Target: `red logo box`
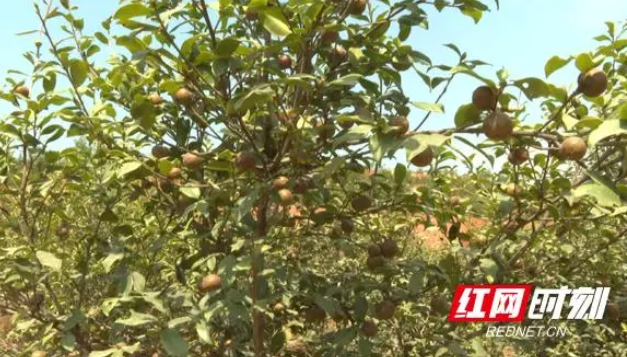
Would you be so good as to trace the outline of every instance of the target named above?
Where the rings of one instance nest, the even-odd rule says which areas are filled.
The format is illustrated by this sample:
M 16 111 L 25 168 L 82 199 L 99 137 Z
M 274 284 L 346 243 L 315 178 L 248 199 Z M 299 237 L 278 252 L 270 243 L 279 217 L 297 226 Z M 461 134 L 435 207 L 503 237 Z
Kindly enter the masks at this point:
M 452 322 L 518 322 L 523 321 L 527 307 L 533 288 L 530 284 L 494 284 L 490 285 L 458 285 L 454 295 L 448 320 Z

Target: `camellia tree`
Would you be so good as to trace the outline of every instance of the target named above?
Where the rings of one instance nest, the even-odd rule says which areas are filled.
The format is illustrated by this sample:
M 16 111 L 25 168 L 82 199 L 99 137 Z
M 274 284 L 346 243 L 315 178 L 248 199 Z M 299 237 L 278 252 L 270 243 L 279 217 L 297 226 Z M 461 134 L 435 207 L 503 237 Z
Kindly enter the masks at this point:
M 33 69 L 30 75 L 13 72 L 1 97 L 15 107 L 0 123 L 0 239 L 0 349 L 3 355 L 40 357 L 65 356 L 463 356 L 624 356 L 627 352 L 625 290 L 627 271 L 625 228 L 627 100 L 625 28 L 610 23 L 596 50 L 570 57 L 553 57 L 546 63 L 545 76 L 573 62 L 581 73 L 569 91 L 538 78 L 510 79 L 505 69 L 488 78 L 477 71 L 482 64 L 451 44 L 446 46 L 459 55 L 457 64 L 438 64 L 405 42 L 413 31 L 429 27 L 425 8 L 457 12 L 478 22 L 489 6 L 477 0 L 394 1 L 342 0 L 221 0 L 210 5 L 203 0 L 124 0 L 100 31 L 88 35 L 70 0 L 48 1 L 35 6 L 41 24 L 35 49 L 25 55 Z M 485 324 L 450 324 L 446 319 L 453 290 L 458 283 L 532 282 L 544 287 L 612 286 L 604 321 L 551 321 L 572 331 L 566 339 L 485 339 Z M 479 86 L 454 115 L 454 126 L 436 131 L 421 130 L 431 114 L 444 112 L 440 100 L 458 76 L 475 77 Z M 414 236 L 415 225 L 437 221 L 451 243 L 441 252 L 428 251 Z M 436 103 L 412 102 L 402 87 L 403 72 L 421 79 L 428 89 L 441 93 Z M 532 105 L 542 106 L 544 119 L 524 120 Z M 488 222 L 472 231 L 461 229 L 475 217 Z M 475 164 L 480 156 L 492 164 L 506 158 L 497 170 Z M 417 182 L 412 167 L 428 170 L 428 176 Z M 104 60 L 102 46 L 120 51 Z M 405 152 L 409 167 L 393 160 Z M 424 115 L 416 122 L 408 120 L 411 111 Z

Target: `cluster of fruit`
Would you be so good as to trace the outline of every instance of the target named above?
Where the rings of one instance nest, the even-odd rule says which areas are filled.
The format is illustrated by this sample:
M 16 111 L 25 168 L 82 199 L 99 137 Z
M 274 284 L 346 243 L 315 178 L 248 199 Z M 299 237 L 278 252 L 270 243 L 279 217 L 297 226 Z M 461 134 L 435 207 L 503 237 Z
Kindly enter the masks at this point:
M 474 91 L 472 97 L 472 103 L 479 111 L 487 111 L 488 113 L 483 122 L 483 131 L 487 137 L 495 141 L 501 141 L 506 140 L 515 135 L 514 128 L 514 122 L 510 116 L 497 108 L 500 92 L 489 86 L 481 86 Z M 601 95 L 606 91 L 608 84 L 608 79 L 606 74 L 601 70 L 596 68 L 581 74 L 578 79 L 578 88 L 576 94 L 580 93 L 590 97 L 597 97 Z M 551 154 L 560 159 L 579 161 L 585 157 L 587 150 L 587 146 L 586 142 L 583 138 L 576 136 L 565 137 L 557 148 L 551 148 Z M 515 165 L 519 165 L 525 162 L 529 159 L 529 153 L 525 147 L 517 147 L 512 150 L 508 157 L 509 162 Z

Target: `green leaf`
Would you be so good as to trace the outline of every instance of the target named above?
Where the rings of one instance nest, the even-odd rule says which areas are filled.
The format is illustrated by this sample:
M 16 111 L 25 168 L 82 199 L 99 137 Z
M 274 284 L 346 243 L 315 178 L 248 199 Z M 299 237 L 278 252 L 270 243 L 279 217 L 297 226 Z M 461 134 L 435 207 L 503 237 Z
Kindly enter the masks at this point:
M 262 22 L 265 29 L 275 35 L 282 37 L 286 36 L 292 33 L 289 26 L 288 22 L 283 13 L 280 7 L 270 7 L 265 9 L 261 14 Z
M 199 320 L 196 324 L 196 331 L 198 336 L 201 341 L 209 345 L 212 341 L 209 330 L 209 327 L 207 323 L 203 320 Z
M 562 113 L 561 116 L 561 120 L 564 125 L 568 131 L 571 131 L 579 122 L 580 121 L 566 113 Z
M 475 353 L 474 357 L 486 357 L 490 356 L 488 354 L 483 347 L 483 345 L 480 339 L 474 339 L 471 344 L 473 349 Z
M 56 271 L 60 271 L 62 267 L 62 260 L 58 258 L 53 254 L 49 252 L 43 251 L 37 251 L 36 256 L 38 260 L 43 266 L 51 269 Z
M 84 61 L 80 60 L 73 60 L 70 65 L 69 69 L 72 83 L 77 87 L 83 84 L 87 78 L 87 74 L 88 70 L 87 65 Z
M 134 119 L 139 121 L 142 128 L 149 130 L 153 127 L 156 121 L 156 112 L 154 106 L 147 100 L 136 101 L 131 104 L 131 114 Z
M 141 313 L 131 310 L 131 314 L 128 318 L 124 319 L 119 319 L 115 321 L 115 323 L 127 326 L 132 326 L 134 327 L 143 325 L 156 322 L 158 319 L 152 315 Z
M 334 139 L 334 143 L 336 146 L 345 143 L 357 143 L 364 139 L 368 137 L 368 136 L 372 130 L 372 125 L 360 125 L 358 126 L 354 126 L 350 128 L 347 132 L 339 136 Z
M 394 175 L 395 181 L 398 186 L 402 185 L 402 184 L 405 179 L 407 174 L 407 170 L 406 166 L 400 163 L 398 163 L 395 168 L 394 173 Z
M 116 12 L 113 17 L 118 20 L 126 20 L 135 17 L 151 15 L 151 10 L 146 6 L 140 3 L 132 3 L 119 8 Z
M 356 299 L 354 306 L 354 316 L 357 321 L 362 321 L 366 317 L 368 310 L 368 302 L 366 298 L 362 296 L 357 296 Z
M 201 195 L 201 191 L 200 188 L 196 187 L 180 187 L 180 192 L 184 195 L 190 198 L 195 199 L 199 199 Z
M 499 266 L 498 265 L 494 260 L 485 258 L 480 260 L 480 268 L 486 275 L 489 283 L 490 283 L 494 282 L 499 270 Z
M 573 127 L 576 129 L 593 129 L 593 130 L 599 127 L 604 121 L 601 119 L 597 117 L 591 116 L 585 116 L 577 122 L 577 124 Z
M 143 164 L 141 162 L 137 161 L 132 161 L 134 162 L 128 162 L 123 164 L 117 171 L 118 178 L 119 177 L 123 177 L 136 171 L 141 168 Z
M 280 79 L 281 82 L 284 82 L 290 85 L 299 87 L 305 89 L 309 91 L 313 90 L 315 88 L 311 82 L 316 78 L 310 75 L 300 74 Z
M 392 138 L 390 136 L 381 134 L 382 133 L 377 133 L 371 136 L 369 141 L 370 149 L 373 155 L 374 159 L 378 162 L 380 162 L 386 153 L 392 148 L 393 142 Z
M 434 146 L 439 147 L 443 145 L 452 138 L 441 134 L 415 134 L 408 138 L 403 142 L 403 146 L 406 151 L 406 156 L 408 161 L 424 151 L 429 146 Z
M 360 356 L 365 356 L 363 357 L 370 356 L 372 353 L 373 343 L 370 341 L 366 339 L 361 339 L 358 343 L 358 348 Z
M 589 196 L 595 199 L 599 205 L 606 207 L 622 206 L 621 200 L 618 194 L 615 193 L 613 189 L 599 182 L 591 182 L 582 185 L 571 192 L 571 196 L 574 198 L 578 198 L 586 196 Z
M 271 101 L 275 93 L 271 87 L 263 85 L 252 89 L 250 91 L 239 94 L 228 103 L 230 104 L 235 111 L 241 112 L 245 112 L 250 109 L 257 105 L 261 105 L 270 101 Z
M 593 68 L 594 68 L 594 61 L 592 57 L 589 53 L 583 53 L 579 55 L 578 55 L 575 62 L 577 68 L 582 72 L 586 72 Z
M 211 160 L 204 164 L 205 168 L 211 171 L 221 171 L 228 172 L 232 171 L 232 163 L 227 161 L 217 160 Z
M 572 61 L 572 57 L 570 57 L 566 59 L 562 59 L 562 58 L 558 56 L 554 56 L 548 60 L 545 66 L 545 75 L 547 78 L 553 73 L 566 65 L 570 62 Z
M 342 348 L 350 343 L 354 340 L 358 333 L 358 328 L 355 326 L 348 328 L 339 331 L 335 336 L 335 343 L 338 347 Z
M 346 162 L 346 157 L 341 157 L 341 156 L 332 159 L 325 164 L 323 170 L 324 177 L 330 177 L 337 172 L 340 168 L 344 166 Z
M 132 272 L 129 276 L 130 282 L 132 286 L 133 291 L 137 293 L 143 293 L 143 292 L 145 288 L 146 281 L 144 276 L 140 273 L 135 271 L 136 272 Z
M 65 350 L 70 351 L 74 350 L 76 343 L 76 338 L 73 333 L 69 332 L 64 332 L 61 337 L 61 345 Z
M 549 86 L 542 80 L 538 78 L 530 77 L 515 81 L 514 85 L 521 89 L 526 96 L 531 100 L 542 97 L 547 97 L 550 93 Z
M 278 330 L 272 337 L 270 343 L 270 350 L 272 353 L 272 355 L 279 355 L 279 351 L 283 348 L 288 340 L 288 334 L 286 330 Z
M 491 165 L 494 166 L 495 161 L 495 157 L 491 155 L 488 154 L 484 149 L 479 146 L 476 145 L 467 139 L 460 135 L 456 135 L 455 138 L 460 141 L 476 150 L 489 161 Z
M 455 115 L 454 119 L 456 127 L 461 127 L 466 125 L 470 125 L 474 123 L 478 123 L 481 121 L 480 116 L 480 111 L 472 104 L 467 104 L 460 106 Z
M 460 11 L 465 15 L 473 19 L 475 23 L 477 23 L 481 20 L 483 13 L 482 11 L 476 8 L 468 6 L 464 6 L 460 8 Z
M 357 84 L 362 77 L 362 75 L 358 74 L 351 74 L 344 76 L 337 79 L 329 83 L 329 86 L 353 86 Z
M 161 341 L 164 348 L 169 355 L 176 357 L 187 357 L 189 352 L 189 347 L 187 343 L 183 338 L 179 331 L 172 329 L 166 329 L 161 332 Z
M 478 74 L 472 69 L 467 66 L 463 65 L 459 65 L 450 69 L 450 73 L 452 74 L 461 73 L 468 75 L 480 80 L 481 81 L 487 85 L 493 88 L 497 88 L 495 82 L 482 76 Z
M 441 347 L 436 351 L 435 356 L 436 357 L 440 357 L 444 355 L 449 352 L 448 348 L 446 347 Z
M 623 120 L 615 119 L 606 120 L 590 134 L 588 140 L 588 146 L 593 147 L 598 143 L 603 140 L 609 137 L 617 135 L 627 134 L 627 121 Z
M 217 47 L 216 52 L 219 56 L 225 57 L 229 57 L 236 51 L 240 44 L 240 40 L 233 38 L 226 38 L 226 39 L 221 40 Z
M 317 305 L 321 308 L 330 316 L 331 316 L 335 315 L 336 311 L 336 307 L 334 301 L 328 298 L 321 296 L 316 296 L 314 300 Z
M 110 253 L 107 257 L 102 260 L 101 264 L 102 264 L 106 274 L 110 272 L 113 265 L 116 262 L 124 258 L 124 253 Z
M 115 349 L 108 349 L 110 350 L 98 351 L 93 351 L 87 356 L 90 357 L 106 357 L 112 354 L 117 350 Z
M 167 324 L 168 328 L 176 328 L 182 325 L 184 325 L 192 321 L 192 316 L 187 315 L 170 320 Z
M 411 104 L 415 106 L 417 108 L 430 112 L 440 113 L 444 113 L 444 108 L 442 104 L 436 103 L 416 102 L 412 102 Z
M 43 79 L 43 85 L 44 91 L 49 92 L 50 92 L 54 91 L 56 84 L 56 78 L 57 80 L 56 74 L 52 72 L 52 73 L 47 74 Z
M 85 321 L 86 318 L 84 314 L 81 310 L 73 310 L 71 315 L 67 318 L 63 325 L 63 329 L 64 331 L 68 331 L 72 329 L 84 321 Z
M 422 291 L 425 281 L 425 275 L 423 271 L 420 271 L 413 274 L 410 279 L 408 288 L 410 293 L 414 295 L 417 294 Z

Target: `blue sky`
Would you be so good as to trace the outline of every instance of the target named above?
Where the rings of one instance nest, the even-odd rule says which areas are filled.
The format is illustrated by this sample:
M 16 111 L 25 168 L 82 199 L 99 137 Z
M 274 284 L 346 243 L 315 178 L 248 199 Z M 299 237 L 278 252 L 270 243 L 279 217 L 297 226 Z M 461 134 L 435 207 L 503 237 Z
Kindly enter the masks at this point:
M 409 40 L 415 48 L 430 56 L 434 63 L 452 64 L 455 60 L 455 55 L 441 44 L 454 43 L 462 50 L 468 52 L 470 58 L 479 59 L 494 65 L 481 70 L 482 74 L 494 77 L 495 71 L 505 66 L 513 79 L 531 76 L 544 77 L 544 64 L 552 55 L 568 56 L 593 49 L 597 43 L 591 38 L 606 31 L 604 21 L 621 21 L 627 18 L 627 0 L 501 0 L 501 10 L 487 13 L 478 25 L 455 10 L 446 10 L 441 13 L 429 8 L 430 20 L 430 30 L 415 30 Z M 4 51 L 0 59 L 0 76 L 5 77 L 8 69 L 30 69 L 22 56 L 23 52 L 32 48 L 34 36 L 18 37 L 15 33 L 39 28 L 32 1 L 26 0 L 13 0 L 4 4 L 0 17 L 0 38 Z M 453 85 L 444 99 L 446 113 L 442 115 L 433 115 L 424 129 L 435 129 L 453 126 L 453 116 L 458 106 L 469 102 L 472 91 L 479 84 L 477 80 L 460 76 Z M 115 0 L 72 0 L 80 9 L 78 15 L 86 19 L 86 32 L 92 32 L 100 28 L 100 23 L 115 10 L 119 2 Z M 406 76 L 405 89 L 415 101 L 433 101 L 438 92 L 429 93 L 418 78 Z M 550 77 L 552 83 L 569 86 L 575 82 L 577 73 L 573 64 Z M 421 119 L 424 113 L 416 110 L 409 116 L 413 126 Z

